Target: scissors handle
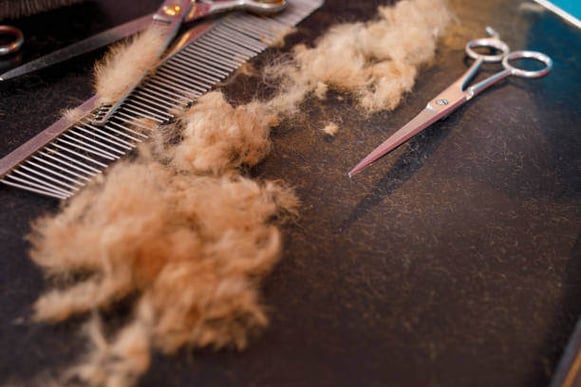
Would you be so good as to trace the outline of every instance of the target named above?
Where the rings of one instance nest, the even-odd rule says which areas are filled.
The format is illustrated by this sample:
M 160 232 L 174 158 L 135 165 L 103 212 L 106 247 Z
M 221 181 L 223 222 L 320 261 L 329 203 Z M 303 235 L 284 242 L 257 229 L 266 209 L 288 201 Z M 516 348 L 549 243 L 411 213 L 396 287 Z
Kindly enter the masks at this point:
M 520 51 L 510 52 L 509 46 L 499 38 L 499 36 L 492 28 L 488 27 L 487 31 L 492 37 L 471 40 L 466 44 L 465 51 L 467 55 L 475 61 L 468 71 L 461 79 L 462 89 L 475 74 L 483 63 L 488 63 L 501 62 L 504 70 L 497 73 L 467 88 L 465 93 L 468 100 L 500 81 L 512 75 L 525 78 L 539 78 L 548 74 L 552 67 L 552 62 L 551 58 L 542 53 L 534 51 Z M 530 59 L 541 62 L 544 66 L 538 70 L 527 70 L 511 64 L 511 61 L 519 59 Z M 487 48 L 496 51 L 490 54 L 484 54 L 476 51 L 477 48 Z
M 528 51 L 524 50 L 522 51 L 518 51 L 512 52 L 505 56 L 502 61 L 502 64 L 505 69 L 511 71 L 511 75 L 526 78 L 539 78 L 545 76 L 551 71 L 553 64 L 552 60 L 550 57 L 543 53 L 535 51 Z M 531 59 L 543 63 L 544 67 L 538 70 L 526 70 L 511 64 L 510 61 L 518 59 Z
M 509 46 L 499 38 L 498 33 L 490 27 L 486 29 L 490 36 L 487 38 L 475 39 L 468 42 L 465 47 L 465 51 L 468 56 L 475 60 L 488 63 L 495 62 L 502 62 L 503 67 L 507 70 L 510 70 L 511 74 L 519 77 L 530 78 L 539 78 L 548 74 L 552 68 L 552 61 L 550 57 L 542 53 L 534 51 L 520 51 L 510 52 Z M 517 66 L 510 64 L 510 61 L 519 59 L 532 59 L 543 63 L 545 66 L 539 70 L 526 70 Z M 491 54 L 482 54 L 477 52 L 475 48 L 486 48 L 493 49 L 500 52 Z
M 465 47 L 465 51 L 468 56 L 473 59 L 476 60 L 480 59 L 484 62 L 488 63 L 497 62 L 501 62 L 506 55 L 509 54 L 510 50 L 509 46 L 498 38 L 495 31 L 491 29 L 491 30 L 495 35 L 494 37 L 475 39 L 468 42 Z M 488 48 L 500 51 L 498 54 L 482 54 L 475 51 L 476 48 Z
M 0 46 L 0 56 L 6 55 L 19 50 L 22 45 L 24 40 L 23 36 L 22 31 L 15 27 L 7 25 L 0 25 L 0 35 L 10 36 L 12 39 L 7 43 Z

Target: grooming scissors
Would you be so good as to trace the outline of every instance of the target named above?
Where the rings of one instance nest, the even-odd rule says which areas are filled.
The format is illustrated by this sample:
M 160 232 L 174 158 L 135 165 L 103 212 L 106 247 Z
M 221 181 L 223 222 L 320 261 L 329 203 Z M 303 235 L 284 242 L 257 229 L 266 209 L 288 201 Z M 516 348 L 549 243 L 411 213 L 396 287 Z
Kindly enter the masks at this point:
M 487 31 L 490 37 L 472 40 L 467 43 L 465 49 L 466 54 L 475 61 L 461 77 L 437 96 L 428 102 L 427 106 L 415 117 L 375 149 L 363 159 L 348 173 L 348 177 L 353 177 L 385 155 L 434 123 L 444 118 L 482 92 L 497 83 L 512 75 L 525 78 L 539 78 L 548 74 L 552 67 L 552 59 L 543 53 L 532 51 L 517 51 L 511 52 L 507 44 L 499 39 L 498 34 L 488 26 Z M 466 85 L 476 75 L 483 63 L 502 62 L 503 70 L 471 86 Z M 542 63 L 544 67 L 538 70 L 531 71 L 514 66 L 509 62 L 517 59 L 531 59 Z M 499 53 L 483 54 L 476 52 L 476 48 L 489 48 L 497 51 Z
M 156 25 L 163 28 L 163 38 L 164 42 L 157 54 L 158 59 L 162 59 L 163 55 L 174 40 L 183 24 L 217 13 L 229 11 L 242 8 L 247 9 L 254 9 L 259 12 L 266 13 L 271 13 L 282 10 L 286 5 L 286 0 L 269 0 L 265 1 L 247 0 L 230 0 L 218 2 L 211 2 L 205 3 L 194 0 L 165 0 L 157 11 L 153 16 L 152 26 Z M 140 78 L 136 79 L 133 84 L 128 87 L 120 98 L 115 103 L 111 104 L 105 103 L 101 104 L 92 122 L 93 125 L 102 126 L 107 122 L 112 115 L 126 100 L 149 72 L 149 70 L 145 70 Z
M 0 81 L 4 81 L 30 73 L 67 60 L 115 42 L 135 34 L 147 28 L 156 16 L 164 13 L 164 9 L 171 12 L 171 6 L 180 6 L 180 13 L 183 18 L 178 25 L 191 23 L 202 18 L 229 11 L 242 10 L 259 14 L 273 14 L 281 11 L 287 6 L 287 0 L 226 0 L 204 1 L 193 0 L 183 1 L 175 0 L 170 2 L 165 1 L 156 13 L 143 16 L 123 24 L 104 31 L 66 47 L 52 52 L 46 55 L 15 68 L 0 75 Z

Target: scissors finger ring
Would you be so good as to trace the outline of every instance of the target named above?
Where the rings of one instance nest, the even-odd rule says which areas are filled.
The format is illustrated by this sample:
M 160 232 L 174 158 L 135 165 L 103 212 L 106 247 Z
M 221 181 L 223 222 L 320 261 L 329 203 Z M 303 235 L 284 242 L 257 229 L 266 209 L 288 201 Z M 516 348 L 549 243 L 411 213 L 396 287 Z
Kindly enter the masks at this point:
M 17 28 L 12 26 L 4 25 L 0 25 L 0 36 L 8 36 L 12 38 L 8 43 L 0 45 L 0 56 L 6 55 L 19 50 L 23 43 L 24 39 L 22 32 Z
M 542 77 L 549 73 L 552 68 L 553 63 L 550 57 L 540 52 L 522 50 L 524 51 L 516 51 L 510 53 L 503 58 L 502 63 L 505 69 L 510 70 L 512 75 L 527 78 L 537 78 Z M 531 71 L 519 68 L 510 64 L 510 61 L 518 59 L 532 59 L 541 62 L 545 65 L 543 69 Z
M 552 61 L 550 57 L 542 53 L 534 51 L 526 51 L 526 50 L 510 52 L 510 49 L 507 44 L 499 39 L 498 35 L 492 28 L 488 27 L 487 30 L 492 36 L 488 38 L 475 39 L 468 42 L 465 47 L 465 51 L 468 56 L 475 60 L 480 60 L 487 63 L 494 62 L 502 62 L 503 67 L 510 71 L 511 75 L 527 78 L 537 78 L 542 77 L 549 73 L 552 67 Z M 542 63 L 545 66 L 539 70 L 526 70 L 511 64 L 510 61 L 519 59 L 531 59 Z M 474 50 L 478 48 L 486 48 L 496 50 L 498 53 L 488 54 L 480 53 Z
M 504 57 L 510 52 L 510 49 L 506 43 L 494 37 L 489 38 L 485 38 L 472 40 L 467 43 L 465 49 L 466 54 L 471 58 L 475 60 L 481 58 L 485 62 L 501 62 Z M 475 51 L 474 48 L 492 48 L 500 52 L 497 54 L 481 54 Z

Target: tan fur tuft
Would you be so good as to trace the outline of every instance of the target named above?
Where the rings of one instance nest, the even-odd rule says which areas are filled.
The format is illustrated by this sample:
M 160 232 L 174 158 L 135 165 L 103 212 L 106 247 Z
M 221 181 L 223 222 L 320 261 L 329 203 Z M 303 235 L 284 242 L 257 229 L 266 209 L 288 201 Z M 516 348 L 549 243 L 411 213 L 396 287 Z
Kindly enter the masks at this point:
M 339 126 L 335 123 L 328 123 L 322 130 L 323 132 L 328 135 L 333 137 L 337 134 L 339 130 Z
M 190 173 L 173 171 L 154 162 L 146 161 L 139 163 L 121 163 L 114 166 L 104 184 L 95 184 L 81 193 L 58 216 L 40 219 L 35 226 L 36 234 L 30 238 L 33 245 L 31 255 L 35 262 L 54 276 L 65 276 L 79 271 L 90 274 L 89 278 L 68 288 L 51 291 L 40 298 L 35 305 L 37 320 L 61 321 L 75 314 L 108 307 L 111 303 L 138 293 L 137 310 L 134 320 L 106 345 L 97 345 L 86 363 L 77 369 L 78 375 L 98 386 L 104 381 L 123 380 L 142 373 L 148 366 L 150 345 L 170 354 L 183 346 L 220 348 L 230 346 L 242 349 L 247 345 L 248 335 L 268 324 L 261 304 L 256 281 L 268 274 L 279 258 L 281 249 L 281 234 L 271 221 L 281 215 L 295 213 L 297 202 L 291 191 L 277 183 L 269 182 L 261 184 L 239 176 L 219 177 L 204 177 Z M 113 367 L 115 372 L 102 368 L 103 364 Z
M 141 79 L 146 72 L 152 70 L 159 60 L 160 51 L 164 43 L 164 31 L 165 27 L 157 26 L 152 26 L 140 34 L 126 42 L 123 42 L 113 47 L 101 62 L 95 66 L 95 89 L 96 93 L 100 98 L 100 103 L 114 103 L 132 86 Z
M 236 108 L 228 104 L 221 93 L 211 92 L 200 98 L 197 104 L 181 117 L 185 124 L 184 141 L 176 151 L 173 165 L 182 170 L 193 170 L 202 173 L 222 174 L 229 170 L 238 168 L 243 165 L 251 166 L 255 165 L 264 158 L 270 149 L 270 128 L 278 122 L 276 114 L 270 114 L 261 103 L 253 103 Z
M 312 49 L 300 44 L 294 48 L 294 59 L 291 63 L 274 66 L 267 71 L 270 76 L 283 81 L 286 85 L 279 96 L 270 103 L 274 109 L 293 112 L 306 95 L 313 93 L 320 98 L 325 95 L 326 90 L 323 85 L 342 91 L 350 92 L 357 98 L 361 107 L 368 112 L 394 109 L 399 103 L 403 94 L 410 91 L 414 83 L 418 66 L 428 63 L 434 57 L 437 39 L 441 37 L 451 18 L 446 6 L 446 0 L 402 0 L 393 7 L 379 7 L 379 19 L 370 22 L 345 24 L 334 26 Z
M 87 113 L 83 112 L 81 109 L 77 108 L 72 108 L 74 109 L 67 109 L 63 111 L 62 111 L 61 115 L 70 123 L 74 123 L 78 121 L 84 117 Z

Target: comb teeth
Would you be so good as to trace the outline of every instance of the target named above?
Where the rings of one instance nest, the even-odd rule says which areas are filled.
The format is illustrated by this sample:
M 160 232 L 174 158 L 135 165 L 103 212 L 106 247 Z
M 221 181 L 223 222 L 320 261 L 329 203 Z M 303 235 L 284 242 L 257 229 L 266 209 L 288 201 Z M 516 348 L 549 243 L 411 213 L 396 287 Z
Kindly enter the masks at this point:
M 169 58 L 130 95 L 104 125 L 97 127 L 91 123 L 102 114 L 102 109 L 95 107 L 95 98 L 83 104 L 92 112 L 71 126 L 53 125 L 0 161 L 0 183 L 63 200 L 74 195 L 96 175 L 148 138 L 148 126 L 138 123 L 140 119 L 152 120 L 159 125 L 167 124 L 174 119 L 172 111 L 184 109 L 195 100 L 227 77 L 244 63 L 264 50 L 279 39 L 281 35 L 322 5 L 323 1 L 291 0 L 284 13 L 270 18 L 241 13 L 229 15 L 216 22 L 205 32 Z

